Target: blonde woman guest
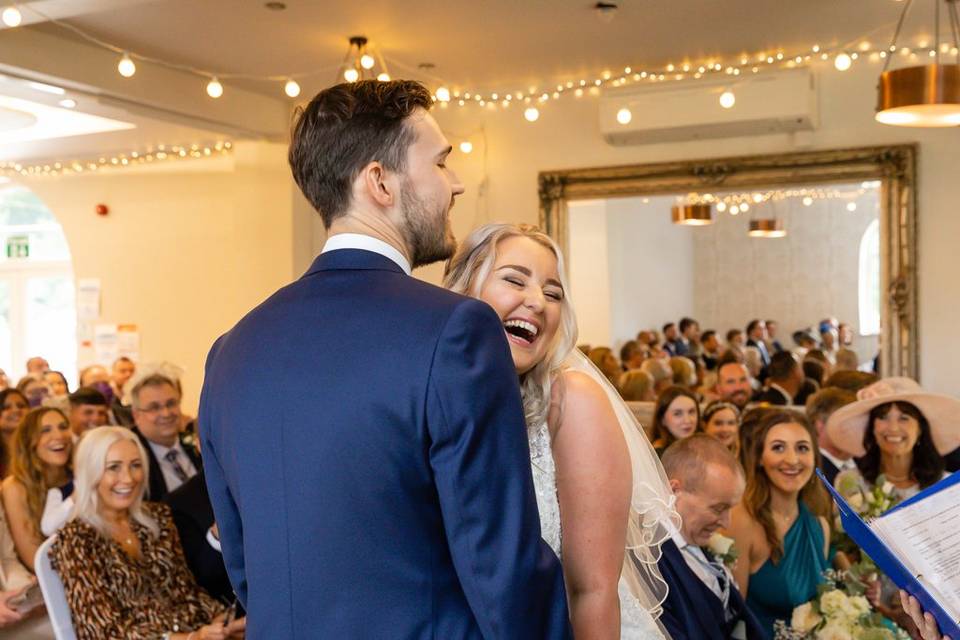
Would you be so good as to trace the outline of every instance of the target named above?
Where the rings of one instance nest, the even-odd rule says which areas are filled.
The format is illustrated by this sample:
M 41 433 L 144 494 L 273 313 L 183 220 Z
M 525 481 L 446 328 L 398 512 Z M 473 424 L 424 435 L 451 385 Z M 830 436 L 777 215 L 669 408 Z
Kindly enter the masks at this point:
M 649 374 L 654 380 L 654 391 L 657 396 L 672 385 L 673 375 L 673 371 L 667 359 L 656 357 L 651 357 L 644 361 L 641 366 L 640 370 Z
M 658 639 L 664 637 L 651 612 L 657 612 L 667 591 L 655 563 L 661 539 L 651 544 L 641 539 L 636 525 L 653 527 L 664 510 L 656 511 L 655 499 L 668 506 L 670 490 L 661 466 L 633 420 L 631 413 L 601 372 L 575 351 L 577 327 L 564 276 L 563 257 L 552 239 L 532 227 L 490 223 L 476 230 L 467 238 L 449 264 L 444 282 L 449 289 L 485 300 L 500 317 L 520 383 L 527 422 L 533 474 L 543 537 L 562 559 L 574 636 L 580 639 Z M 602 366 L 606 354 L 593 350 L 590 359 Z M 649 561 L 640 566 L 631 559 L 634 552 Z M 662 588 L 643 587 L 641 575 Z
M 72 433 L 67 418 L 60 410 L 48 407 L 41 407 L 28 412 L 14 433 L 11 470 L 11 474 L 2 482 L 2 498 L 13 538 L 20 560 L 33 571 L 35 553 L 44 540 L 41 523 L 49 489 L 61 489 L 68 494 L 71 477 L 70 463 L 73 448 Z
M 682 386 L 691 389 L 695 389 L 697 382 L 697 373 L 696 368 L 692 360 L 684 356 L 676 356 L 670 358 L 669 363 L 672 373 L 672 384 Z
M 816 434 L 802 415 L 788 410 L 770 410 L 762 418 L 745 452 L 746 489 L 741 503 L 732 512 L 731 532 L 741 555 L 732 572 L 749 607 L 772 637 L 775 620 L 790 621 L 793 609 L 814 597 L 827 565 L 830 531 L 826 517 L 829 512 L 827 493 L 813 473 L 819 462 Z
M 655 402 L 656 398 L 654 391 L 654 381 L 652 376 L 648 372 L 637 369 L 625 372 L 620 379 L 620 388 L 621 394 L 624 400 L 630 402 Z
M 707 405 L 702 414 L 703 430 L 705 434 L 715 438 L 721 442 L 732 452 L 735 457 L 739 458 L 740 446 L 739 428 L 740 424 L 740 411 L 734 404 L 723 401 L 714 401 Z
M 187 566 L 168 505 L 143 502 L 147 473 L 147 456 L 135 434 L 123 427 L 98 427 L 87 432 L 78 445 L 75 461 L 75 505 L 70 520 L 60 531 L 50 551 L 52 565 L 62 579 L 78 640 L 100 640 L 104 638 L 122 638 L 130 640 L 218 640 L 243 637 L 245 618 L 224 625 L 225 606 L 212 598 L 197 586 Z
M 620 363 L 609 347 L 596 347 L 590 350 L 588 356 L 591 361 L 607 378 L 615 387 L 623 371 Z

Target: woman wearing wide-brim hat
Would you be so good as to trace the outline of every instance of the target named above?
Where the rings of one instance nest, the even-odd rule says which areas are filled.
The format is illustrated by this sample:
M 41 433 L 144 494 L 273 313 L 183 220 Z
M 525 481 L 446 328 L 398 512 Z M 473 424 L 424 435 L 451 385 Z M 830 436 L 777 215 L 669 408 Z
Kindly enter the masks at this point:
M 944 477 L 944 456 L 960 447 L 960 400 L 947 396 L 925 392 L 918 383 L 908 378 L 894 377 L 881 380 L 857 392 L 858 401 L 837 410 L 829 419 L 826 427 L 828 436 L 834 445 L 856 457 L 858 469 L 867 486 L 874 485 L 881 474 L 895 487 L 901 498 L 908 498 Z

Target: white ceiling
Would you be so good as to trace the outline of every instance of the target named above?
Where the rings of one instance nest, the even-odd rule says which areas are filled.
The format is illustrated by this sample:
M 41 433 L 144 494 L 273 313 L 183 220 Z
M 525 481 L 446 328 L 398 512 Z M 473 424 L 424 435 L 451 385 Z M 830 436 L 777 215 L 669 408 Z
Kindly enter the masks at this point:
M 332 83 L 347 49 L 348 36 L 366 34 L 393 63 L 393 76 L 412 75 L 396 64 L 435 63 L 435 74 L 451 85 L 487 89 L 520 90 L 543 81 L 554 83 L 608 68 L 662 64 L 719 55 L 732 56 L 766 50 L 802 51 L 816 42 L 824 46 L 854 44 L 864 37 L 886 45 L 903 4 L 895 0 L 644 0 L 620 0 L 620 9 L 609 24 L 597 19 L 590 0 L 366 0 L 358 1 L 286 0 L 286 11 L 268 11 L 263 0 L 138 0 L 117 6 L 116 0 L 84 0 L 84 13 L 68 18 L 72 23 L 109 42 L 140 53 L 219 72 L 279 75 L 312 71 L 318 74 L 301 83 L 307 93 Z M 916 2 L 904 31 L 915 40 L 930 33 L 933 0 Z M 249 83 L 245 86 L 276 95 L 277 86 Z M 50 24 L 31 27 L 69 35 Z

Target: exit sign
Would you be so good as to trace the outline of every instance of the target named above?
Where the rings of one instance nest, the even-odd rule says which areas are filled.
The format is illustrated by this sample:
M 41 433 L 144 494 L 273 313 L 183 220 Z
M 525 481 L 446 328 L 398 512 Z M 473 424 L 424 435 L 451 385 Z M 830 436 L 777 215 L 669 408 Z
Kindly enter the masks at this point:
M 8 236 L 6 243 L 6 254 L 8 258 L 29 258 L 29 236 Z

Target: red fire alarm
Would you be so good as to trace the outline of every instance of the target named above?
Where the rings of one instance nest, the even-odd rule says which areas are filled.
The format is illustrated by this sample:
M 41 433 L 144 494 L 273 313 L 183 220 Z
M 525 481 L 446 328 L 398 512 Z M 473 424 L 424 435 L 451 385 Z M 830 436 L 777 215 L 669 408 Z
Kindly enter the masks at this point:
M 101 216 L 106 216 L 109 212 L 109 207 L 105 204 L 97 204 L 95 208 L 95 213 Z

